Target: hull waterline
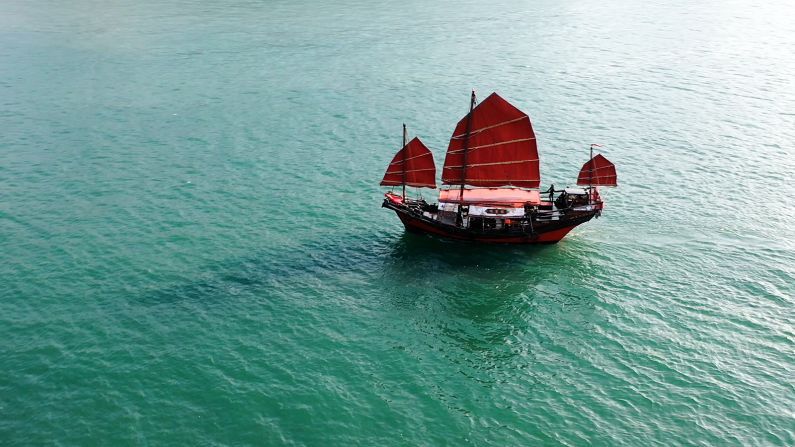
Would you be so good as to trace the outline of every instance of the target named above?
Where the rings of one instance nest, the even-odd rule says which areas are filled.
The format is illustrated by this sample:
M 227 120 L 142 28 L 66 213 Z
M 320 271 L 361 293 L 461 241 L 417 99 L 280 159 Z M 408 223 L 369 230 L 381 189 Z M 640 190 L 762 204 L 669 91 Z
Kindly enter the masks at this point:
M 510 232 L 480 231 L 464 228 L 442 223 L 412 212 L 404 207 L 385 201 L 382 206 L 394 210 L 408 232 L 420 234 L 425 234 L 457 240 L 494 244 L 554 244 L 560 241 L 575 227 L 590 220 L 596 215 L 596 211 L 582 212 L 575 216 L 557 221 L 535 222 L 533 232 L 524 232 L 516 231 Z

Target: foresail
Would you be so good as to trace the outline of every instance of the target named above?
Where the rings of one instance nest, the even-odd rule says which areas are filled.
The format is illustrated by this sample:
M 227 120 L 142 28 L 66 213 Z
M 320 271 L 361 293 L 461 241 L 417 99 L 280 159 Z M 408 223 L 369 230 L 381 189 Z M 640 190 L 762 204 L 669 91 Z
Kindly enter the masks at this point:
M 436 188 L 436 173 L 435 166 L 432 154 L 428 148 L 423 144 L 419 138 L 414 138 L 396 154 L 387 168 L 386 172 L 380 186 L 400 186 L 405 185 L 413 187 L 419 187 Z
M 598 154 L 582 166 L 577 180 L 577 184 L 583 186 L 591 185 L 598 186 L 617 186 L 617 175 L 615 167 L 610 161 L 600 154 Z
M 540 184 L 540 167 L 535 135 L 529 117 L 494 92 L 459 122 L 450 141 L 443 170 L 442 179 L 443 183 L 449 185 L 466 185 L 488 187 L 510 186 L 530 188 L 538 188 Z

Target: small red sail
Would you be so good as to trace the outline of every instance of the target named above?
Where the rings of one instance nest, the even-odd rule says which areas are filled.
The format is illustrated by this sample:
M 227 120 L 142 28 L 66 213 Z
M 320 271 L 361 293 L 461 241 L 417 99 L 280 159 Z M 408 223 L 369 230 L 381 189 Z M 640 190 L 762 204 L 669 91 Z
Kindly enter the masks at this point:
M 415 137 L 395 155 L 388 167 L 380 186 L 400 186 L 404 184 L 408 186 L 417 187 L 421 187 L 436 188 L 435 178 L 436 174 L 435 166 L 432 154 L 428 148 L 417 138 Z
M 578 177 L 577 184 L 583 186 L 591 185 L 598 186 L 617 186 L 617 176 L 614 164 L 599 153 L 583 165 Z
M 495 93 L 492 93 L 466 116 L 459 121 L 449 144 L 442 175 L 442 183 L 450 185 L 465 185 L 490 187 L 507 186 L 538 188 L 540 184 L 540 168 L 535 135 L 529 117 Z

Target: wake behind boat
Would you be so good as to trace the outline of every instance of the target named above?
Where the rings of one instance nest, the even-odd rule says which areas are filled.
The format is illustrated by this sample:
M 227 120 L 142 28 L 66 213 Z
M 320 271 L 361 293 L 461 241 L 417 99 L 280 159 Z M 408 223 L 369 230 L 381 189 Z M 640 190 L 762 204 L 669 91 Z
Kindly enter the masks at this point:
M 417 137 L 408 142 L 404 124 L 403 146 L 391 161 L 381 182 L 382 186 L 402 186 L 402 196 L 391 191 L 386 193 L 382 206 L 396 212 L 407 231 L 431 234 L 449 238 L 490 243 L 524 244 L 535 243 L 556 243 L 577 226 L 601 215 L 604 204 L 598 190 L 598 186 L 618 186 L 615 166 L 602 155 L 593 156 L 592 144 L 590 160 L 584 164 L 578 176 L 577 185 L 582 187 L 557 190 L 552 186 L 541 194 L 540 165 L 535 135 L 529 117 L 494 92 L 478 105 L 473 90 L 468 114 L 458 122 L 448 147 L 442 174 L 443 189 L 439 191 L 438 203 L 429 203 L 421 198 L 406 197 L 406 186 L 436 189 L 436 170 L 432 153 Z

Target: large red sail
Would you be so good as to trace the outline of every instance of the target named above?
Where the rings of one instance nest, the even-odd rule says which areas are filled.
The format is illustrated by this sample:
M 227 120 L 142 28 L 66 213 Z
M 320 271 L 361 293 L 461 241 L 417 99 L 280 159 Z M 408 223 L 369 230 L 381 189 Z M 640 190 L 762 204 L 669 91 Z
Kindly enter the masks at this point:
M 587 185 L 602 186 L 617 186 L 617 176 L 615 166 L 610 161 L 600 154 L 598 154 L 582 166 L 577 180 L 577 184 L 583 186 Z
M 459 122 L 450 141 L 443 170 L 442 179 L 444 184 L 495 187 L 508 185 L 517 187 L 538 188 L 540 184 L 539 160 L 534 132 L 529 117 L 494 92 Z
M 415 137 L 395 155 L 388 167 L 380 186 L 400 186 L 404 184 L 408 186 L 417 187 L 421 187 L 436 188 L 435 178 L 436 172 L 433 157 L 430 151 L 419 139 Z

